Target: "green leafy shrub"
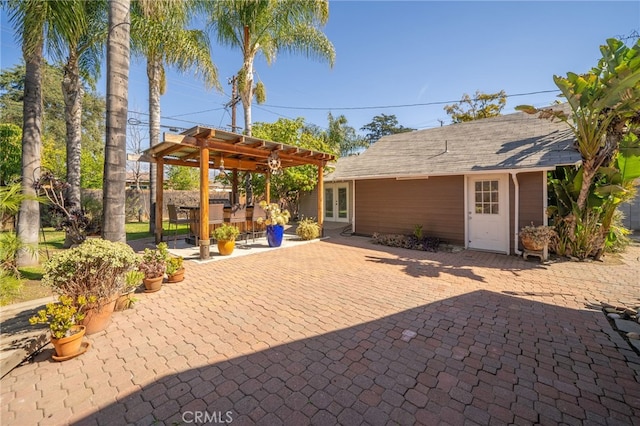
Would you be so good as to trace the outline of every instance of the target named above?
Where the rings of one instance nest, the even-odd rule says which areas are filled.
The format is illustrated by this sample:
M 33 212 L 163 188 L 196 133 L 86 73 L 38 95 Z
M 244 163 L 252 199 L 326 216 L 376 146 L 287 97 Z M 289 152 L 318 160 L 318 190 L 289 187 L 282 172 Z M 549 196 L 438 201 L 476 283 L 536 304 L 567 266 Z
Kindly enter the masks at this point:
M 223 224 L 222 226 L 215 228 L 213 232 L 213 236 L 216 241 L 235 241 L 240 232 L 238 227 L 231 225 L 227 224 Z
M 85 214 L 89 221 L 86 230 L 87 234 L 92 235 L 96 235 L 100 234 L 102 225 L 102 212 L 103 214 L 102 200 L 99 200 L 92 197 L 84 197 L 81 202 L 83 210 Z
M 45 272 L 42 283 L 52 288 L 55 293 L 76 299 L 83 295 L 88 301 L 93 295 L 99 305 L 107 302 L 115 295 L 119 294 L 124 286 L 126 273 L 138 266 L 139 258 L 127 244 L 94 238 L 89 238 L 77 247 L 60 252 L 45 263 L 44 268 Z
M 25 250 L 31 253 L 33 253 L 37 250 L 31 245 L 24 244 L 15 232 L 4 232 L 0 234 L 0 269 L 4 270 L 17 278 L 20 278 L 20 274 L 17 268 L 16 257 L 20 250 Z
M 183 257 L 179 256 L 172 256 L 170 257 L 169 257 L 166 263 L 166 274 L 171 275 L 183 268 Z
M 307 218 L 298 222 L 298 226 L 296 229 L 296 233 L 301 239 L 306 240 L 311 240 L 320 237 L 320 227 L 314 218 Z
M 372 236 L 373 243 L 393 247 L 397 247 L 409 249 L 436 252 L 441 242 L 439 238 L 435 237 L 426 237 L 424 236 L 420 239 L 417 238 L 415 234 L 408 235 L 400 234 L 384 234 L 374 233 Z
M 23 285 L 23 280 L 9 272 L 1 268 L 0 269 L 0 306 L 4 306 L 10 303 L 13 299 L 19 295 L 22 289 Z
M 129 270 L 125 275 L 125 284 L 122 293 L 125 294 L 135 290 L 142 282 L 144 278 L 144 272 L 137 269 Z
M 414 230 L 413 235 L 419 240 L 421 240 L 423 237 L 423 226 L 419 224 L 418 224 L 414 226 Z
M 624 252 L 631 241 L 629 237 L 631 231 L 625 227 L 624 228 L 623 221 L 624 217 L 623 213 L 616 209 L 612 218 L 612 222 L 606 240 L 605 250 L 610 253 L 617 253 Z

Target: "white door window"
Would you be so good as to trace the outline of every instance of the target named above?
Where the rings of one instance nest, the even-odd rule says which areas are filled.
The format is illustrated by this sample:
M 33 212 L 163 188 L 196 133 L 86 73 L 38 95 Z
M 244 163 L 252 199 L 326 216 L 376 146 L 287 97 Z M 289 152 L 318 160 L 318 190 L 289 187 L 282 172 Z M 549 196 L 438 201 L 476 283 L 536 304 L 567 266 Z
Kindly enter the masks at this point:
M 507 198 L 508 180 L 503 176 L 469 177 L 468 194 L 468 248 L 501 252 L 508 253 L 508 225 Z
M 349 220 L 349 205 L 348 184 L 344 183 L 345 184 L 329 184 L 325 185 L 324 193 L 325 221 L 348 222 Z

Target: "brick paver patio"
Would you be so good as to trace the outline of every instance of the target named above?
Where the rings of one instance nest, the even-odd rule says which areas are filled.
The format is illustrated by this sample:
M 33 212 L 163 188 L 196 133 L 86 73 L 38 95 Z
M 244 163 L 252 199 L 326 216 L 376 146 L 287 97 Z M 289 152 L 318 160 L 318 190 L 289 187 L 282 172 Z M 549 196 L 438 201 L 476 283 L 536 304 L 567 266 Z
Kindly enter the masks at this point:
M 52 362 L 50 346 L 32 362 L 18 367 L 1 380 L 1 421 L 3 425 L 60 424 L 200 424 L 204 422 L 275 425 L 332 424 L 354 425 L 409 424 L 640 424 L 640 358 L 609 324 L 597 305 L 601 302 L 631 306 L 640 305 L 640 246 L 636 245 L 625 254 L 602 263 L 561 262 L 544 265 L 512 256 L 466 251 L 458 253 L 425 253 L 372 245 L 367 238 L 334 236 L 324 241 L 203 265 L 189 263 L 185 282 L 165 285 L 159 293 L 142 294 L 134 309 L 115 314 L 107 331 L 87 337 L 93 347 L 80 357 L 62 363 Z

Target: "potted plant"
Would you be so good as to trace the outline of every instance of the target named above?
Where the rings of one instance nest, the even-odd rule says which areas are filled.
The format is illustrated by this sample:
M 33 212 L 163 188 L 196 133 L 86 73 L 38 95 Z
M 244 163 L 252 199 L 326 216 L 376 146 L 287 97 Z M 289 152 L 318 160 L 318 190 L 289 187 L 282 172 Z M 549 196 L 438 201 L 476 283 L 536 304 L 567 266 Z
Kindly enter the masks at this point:
M 160 290 L 164 276 L 168 255 L 168 248 L 166 243 L 162 242 L 157 245 L 155 249 L 145 248 L 139 268 L 144 273 L 144 277 L 143 281 L 145 285 L 145 292 L 155 292 Z
M 87 300 L 83 295 L 75 299 L 68 296 L 61 295 L 58 303 L 50 303 L 46 305 L 46 309 L 38 311 L 37 314 L 29 319 L 30 324 L 34 325 L 39 324 L 47 324 L 51 333 L 51 341 L 55 350 L 54 360 L 63 361 L 84 353 L 88 348 L 88 344 L 83 347 L 82 342 L 86 329 L 85 325 L 79 325 L 79 322 L 83 320 L 85 316 L 82 308 L 88 303 L 96 302 L 94 298 Z
M 290 218 L 290 214 L 288 210 L 281 210 L 278 204 L 274 203 L 268 203 L 263 200 L 259 204 L 265 212 L 267 217 L 266 218 L 258 218 L 258 224 L 266 224 L 266 230 L 267 240 L 270 247 L 278 247 L 281 245 L 284 233 L 284 225 L 287 224 Z
M 529 226 L 522 227 L 519 233 L 520 239 L 525 249 L 531 251 L 541 251 L 545 249 L 555 234 L 554 228 L 547 226 L 536 226 L 532 224 Z
M 231 255 L 235 247 L 235 241 L 240 232 L 238 228 L 235 226 L 227 224 L 223 224 L 223 225 L 214 229 L 213 234 L 214 239 L 217 241 L 218 250 L 221 255 Z
M 136 289 L 142 282 L 144 278 L 144 273 L 137 269 L 135 269 L 128 272 L 125 276 L 125 284 L 116 302 L 115 311 L 120 311 L 128 309 L 132 307 L 132 306 L 137 300 L 133 295 Z
M 185 269 L 183 265 L 183 256 L 170 256 L 167 261 L 166 267 L 166 271 L 168 279 L 167 281 L 171 283 L 180 282 L 184 280 Z
M 96 238 L 89 238 L 77 247 L 60 252 L 44 264 L 44 273 L 42 283 L 52 288 L 54 292 L 62 296 L 67 296 L 76 301 L 83 297 L 88 302 L 81 308 L 84 315 L 82 325 L 86 325 L 86 334 L 91 334 L 106 329 L 114 309 L 117 298 L 120 294 L 125 282 L 125 274 L 136 267 L 138 263 L 138 258 L 132 249 L 126 243 L 114 242 Z

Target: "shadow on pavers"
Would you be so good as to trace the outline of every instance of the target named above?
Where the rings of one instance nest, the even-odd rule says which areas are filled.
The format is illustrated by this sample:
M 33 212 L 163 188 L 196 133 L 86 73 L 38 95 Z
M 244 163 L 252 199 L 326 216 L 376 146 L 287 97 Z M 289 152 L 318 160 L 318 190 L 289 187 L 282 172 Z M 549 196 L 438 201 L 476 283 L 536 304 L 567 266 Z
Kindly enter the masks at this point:
M 477 291 L 410 309 L 369 322 L 163 377 L 132 394 L 82 419 L 77 424 L 111 424 L 130 423 L 199 424 L 196 418 L 223 423 L 231 419 L 234 424 L 299 424 L 303 422 L 330 424 L 366 424 L 409 423 L 436 424 L 446 418 L 449 423 L 461 424 L 468 420 L 482 424 L 499 423 L 554 423 L 584 421 L 605 424 L 610 416 L 622 424 L 633 424 L 640 416 L 640 405 L 628 402 L 640 398 L 640 384 L 631 364 L 639 365 L 640 359 L 610 327 L 601 312 L 586 309 L 576 310 L 488 291 Z M 609 389 L 606 394 L 600 389 L 613 386 L 620 376 L 626 378 L 629 400 Z M 596 376 L 601 386 L 590 386 Z

